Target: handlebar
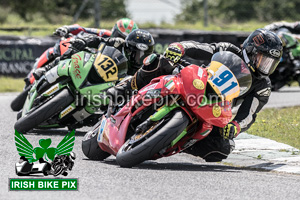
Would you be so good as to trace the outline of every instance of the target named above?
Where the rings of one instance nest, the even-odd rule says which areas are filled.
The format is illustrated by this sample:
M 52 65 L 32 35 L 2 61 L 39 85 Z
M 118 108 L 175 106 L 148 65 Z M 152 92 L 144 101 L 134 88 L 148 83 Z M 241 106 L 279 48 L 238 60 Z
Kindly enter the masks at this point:
M 171 61 L 171 60 L 167 58 L 163 55 L 162 56 L 163 58 L 168 61 L 168 62 L 173 68 L 173 75 L 175 70 L 175 74 L 178 73 L 184 68 L 189 65 L 191 65 L 191 63 L 183 59 L 181 59 L 177 62 L 175 63 Z
M 180 59 L 178 63 L 180 63 L 180 65 L 185 66 L 183 67 L 190 65 L 191 65 L 191 63 L 183 59 Z

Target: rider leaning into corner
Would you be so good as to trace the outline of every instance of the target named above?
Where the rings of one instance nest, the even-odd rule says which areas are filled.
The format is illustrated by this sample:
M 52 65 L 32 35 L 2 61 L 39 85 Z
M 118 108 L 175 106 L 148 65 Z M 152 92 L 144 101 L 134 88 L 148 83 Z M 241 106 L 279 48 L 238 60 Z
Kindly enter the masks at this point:
M 86 28 L 81 26 L 77 24 L 59 27 L 53 34 L 62 37 L 67 37 L 69 33 L 73 35 L 76 35 L 82 32 L 84 32 L 90 34 L 91 36 L 105 38 L 114 37 L 118 37 L 124 39 L 134 30 L 138 29 L 138 27 L 136 23 L 132 20 L 128 18 L 121 18 L 116 22 L 111 31 L 110 31 L 106 29 Z M 55 62 L 51 63 L 40 69 L 37 69 L 34 73 L 34 74 L 37 80 L 40 76 L 47 71 L 57 64 L 59 62 L 59 58 Z M 48 61 L 51 61 L 60 56 L 60 53 L 58 52 L 53 51 L 53 48 L 49 48 L 47 54 Z M 78 45 L 79 45 L 79 48 L 83 46 L 84 42 L 82 42 L 83 44 L 73 44 L 72 46 L 77 49 Z M 77 50 L 81 50 L 83 49 L 79 49 Z M 68 55 L 66 56 L 70 56 L 72 55 Z
M 109 37 L 120 37 L 124 39 L 125 39 L 128 34 L 132 31 L 138 28 L 137 24 L 132 20 L 128 18 L 122 18 L 117 21 L 111 31 L 110 31 L 106 29 L 86 28 L 82 27 L 81 26 L 77 24 L 59 27 L 54 33 L 56 35 L 63 37 L 67 36 L 70 32 L 72 35 L 76 35 L 79 33 L 83 31 L 84 32 L 106 38 Z
M 272 32 L 264 29 L 258 29 L 251 33 L 241 46 L 241 49 L 230 43 L 224 42 L 208 44 L 191 41 L 184 41 L 170 44 L 163 56 L 175 62 L 180 62 L 180 58 L 185 55 L 194 59 L 203 60 L 210 60 L 213 54 L 220 51 L 230 51 L 240 56 L 251 70 L 252 76 L 252 85 L 248 92 L 239 97 L 232 102 L 232 106 L 240 106 L 234 119 L 228 124 L 224 128 L 214 127 L 211 133 L 204 139 L 198 142 L 191 147 L 185 150 L 185 152 L 196 156 L 200 156 L 208 162 L 217 162 L 227 158 L 234 148 L 235 144 L 233 140 L 239 133 L 247 130 L 254 122 L 257 114 L 268 101 L 271 91 L 271 83 L 268 76 L 274 71 L 278 64 L 282 55 L 282 43 L 278 36 Z M 144 60 L 144 65 L 128 82 L 122 83 L 108 90 L 108 94 L 114 97 L 120 95 L 124 95 L 126 90 L 133 90 L 140 89 L 151 81 L 152 79 L 161 75 L 171 74 L 173 70 L 172 66 L 168 65 L 160 55 L 153 54 Z

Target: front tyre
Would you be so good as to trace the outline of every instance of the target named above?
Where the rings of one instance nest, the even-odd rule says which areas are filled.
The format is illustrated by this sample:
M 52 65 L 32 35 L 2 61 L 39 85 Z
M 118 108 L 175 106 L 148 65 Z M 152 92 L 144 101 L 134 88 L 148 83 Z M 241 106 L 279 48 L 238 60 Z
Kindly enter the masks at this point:
M 133 135 L 130 139 L 128 139 L 120 149 L 117 154 L 116 159 L 117 163 L 122 167 L 132 167 L 144 161 L 152 158 L 156 154 L 164 148 L 170 145 L 173 140 L 186 128 L 189 122 L 189 118 L 183 110 L 174 110 L 168 115 L 169 117 L 164 118 L 153 126 L 140 136 L 141 134 L 137 135 L 137 134 Z M 144 140 L 141 142 L 139 141 Z
M 60 112 L 74 101 L 74 97 L 73 96 L 69 91 L 68 89 L 64 89 L 61 91 L 55 96 L 44 104 L 37 108 L 37 109 L 22 117 L 17 121 L 14 127 L 19 133 L 23 133 L 24 134 L 29 131 L 35 128 L 43 122 L 49 119 L 56 114 Z

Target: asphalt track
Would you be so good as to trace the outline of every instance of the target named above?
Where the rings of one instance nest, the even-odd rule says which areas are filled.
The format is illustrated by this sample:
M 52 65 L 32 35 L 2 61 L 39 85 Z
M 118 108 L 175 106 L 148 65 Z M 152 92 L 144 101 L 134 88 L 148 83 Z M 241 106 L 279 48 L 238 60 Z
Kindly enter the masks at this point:
M 83 199 L 240 199 L 300 199 L 300 176 L 293 174 L 279 173 L 264 171 L 258 171 L 241 168 L 233 167 L 218 163 L 206 163 L 201 159 L 183 153 L 174 156 L 153 161 L 147 161 L 131 169 L 125 169 L 121 168 L 117 165 L 113 156 L 109 157 L 105 162 L 90 161 L 85 158 L 81 152 L 81 141 L 86 129 L 82 129 L 76 132 L 76 138 L 74 151 L 77 155 L 74 168 L 67 178 L 78 178 L 79 182 L 79 191 L 66 191 L 62 192 L 54 191 L 9 191 L 8 183 L 10 178 L 21 178 L 16 175 L 14 166 L 19 158 L 14 142 L 14 133 L 13 126 L 16 120 L 16 113 L 11 111 L 9 105 L 15 94 L 0 94 L 0 110 L 1 114 L 0 118 L 1 136 L 0 144 L 1 154 L 1 166 L 0 199 L 36 199 L 40 200 L 53 199 L 62 199 L 66 200 Z M 276 93 L 273 93 L 269 102 L 268 107 L 282 107 L 294 105 L 300 105 L 300 88 L 288 88 Z M 52 142 L 51 147 L 55 147 L 67 132 L 66 130 L 51 130 L 49 131 L 35 131 L 25 136 L 33 146 L 37 146 L 40 139 L 52 138 Z M 43 178 L 43 176 L 35 176 L 33 177 Z

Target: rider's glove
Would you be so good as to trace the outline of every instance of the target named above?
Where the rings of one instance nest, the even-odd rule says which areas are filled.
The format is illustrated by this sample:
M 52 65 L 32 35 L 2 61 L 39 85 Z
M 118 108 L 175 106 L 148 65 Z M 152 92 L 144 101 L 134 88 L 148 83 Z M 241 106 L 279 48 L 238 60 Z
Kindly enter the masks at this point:
M 57 29 L 56 30 L 54 33 L 54 35 L 60 36 L 61 37 L 65 37 L 69 32 L 68 28 L 65 26 L 61 26 L 63 27 L 60 27 Z
M 86 42 L 82 39 L 79 38 L 75 39 L 72 43 L 72 47 L 80 51 L 82 51 L 86 46 Z
M 220 129 L 220 132 L 224 139 L 230 139 L 230 140 L 234 138 L 238 135 L 240 131 L 240 127 L 238 123 L 235 121 L 233 121 L 229 123 L 222 129 Z
M 113 46 L 116 48 L 118 48 L 125 43 L 125 40 L 123 38 L 115 37 L 106 39 L 101 37 L 101 43 L 102 41 L 107 42 L 108 45 Z
M 179 43 L 173 43 L 169 45 L 167 49 L 166 49 L 164 53 L 164 57 L 168 59 L 174 63 L 177 63 L 181 58 L 184 54 L 184 47 Z

